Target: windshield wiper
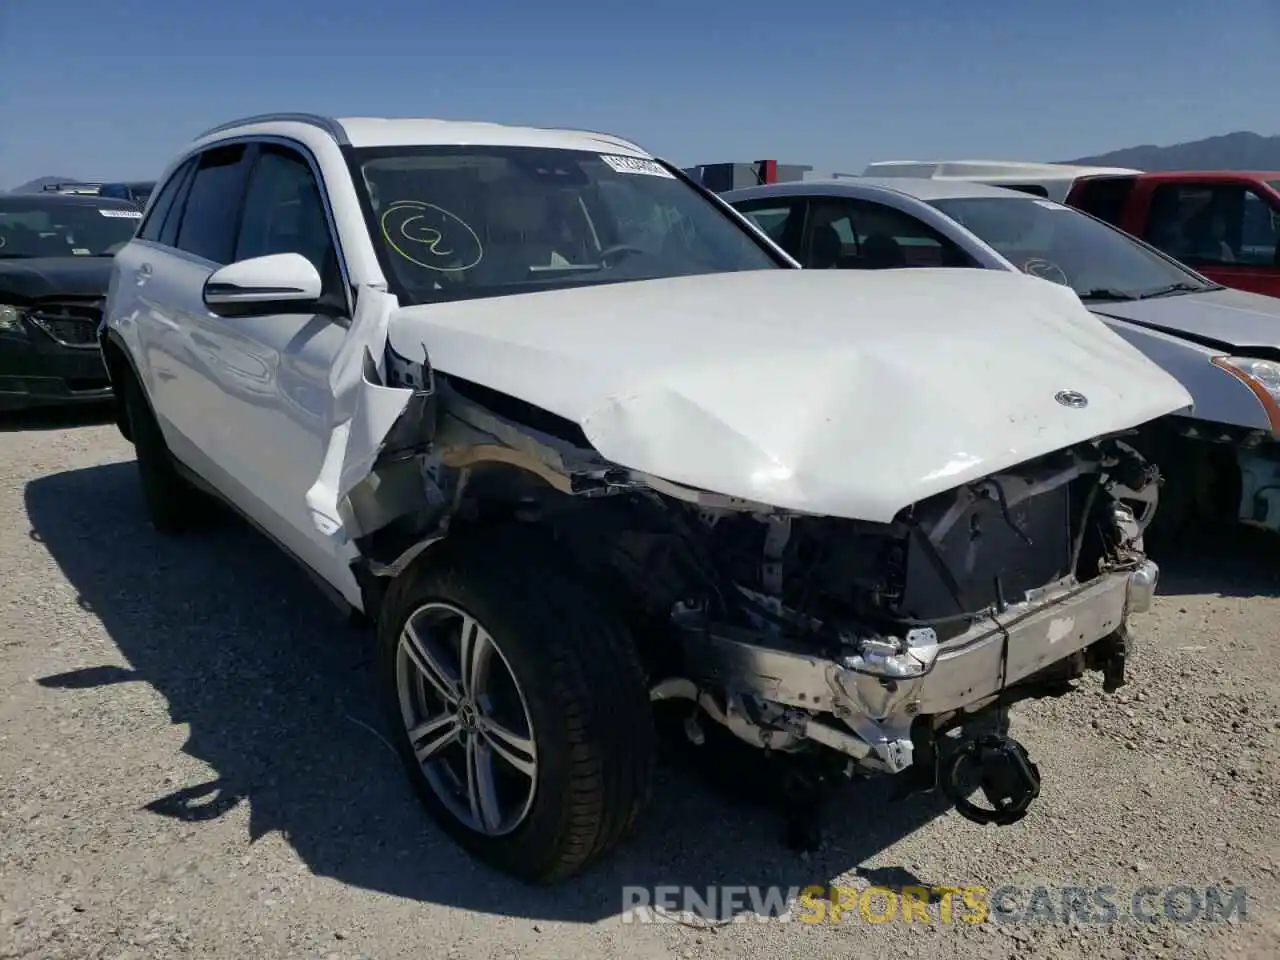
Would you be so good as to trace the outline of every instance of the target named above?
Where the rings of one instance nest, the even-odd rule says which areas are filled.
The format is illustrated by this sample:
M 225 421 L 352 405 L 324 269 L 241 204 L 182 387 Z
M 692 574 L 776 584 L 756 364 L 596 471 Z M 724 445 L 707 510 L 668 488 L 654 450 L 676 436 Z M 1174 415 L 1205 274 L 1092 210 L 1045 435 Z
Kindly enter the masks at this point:
M 1205 288 L 1201 285 L 1181 281 L 1147 291 L 1139 295 L 1136 299 L 1146 299 L 1170 295 L 1175 293 L 1200 292 Z
M 1114 288 L 1095 288 L 1079 294 L 1081 300 L 1115 300 L 1128 301 L 1138 299 L 1138 297 L 1132 293 Z

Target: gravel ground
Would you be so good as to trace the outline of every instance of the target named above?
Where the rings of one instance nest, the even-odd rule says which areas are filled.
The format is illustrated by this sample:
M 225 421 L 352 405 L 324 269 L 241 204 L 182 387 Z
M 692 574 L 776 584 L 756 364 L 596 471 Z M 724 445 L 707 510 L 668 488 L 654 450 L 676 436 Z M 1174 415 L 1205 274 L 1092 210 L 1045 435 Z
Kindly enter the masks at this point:
M 377 730 L 363 637 L 257 535 L 236 525 L 191 542 L 162 542 L 143 522 L 130 448 L 109 424 L 59 416 L 27 417 L 0 426 L 0 957 L 448 958 L 917 956 L 924 957 L 1280 957 L 1278 788 L 1280 555 L 1264 538 L 1191 544 L 1183 556 L 1166 558 L 1158 608 L 1134 622 L 1139 647 L 1128 687 L 1110 699 L 1092 682 L 1079 696 L 1017 708 L 1014 727 L 1044 774 L 1042 797 L 1026 820 L 1009 828 L 980 828 L 921 800 L 891 805 L 877 784 L 843 796 L 825 848 L 806 859 L 783 850 L 775 817 L 675 770 L 665 770 L 642 835 L 604 867 L 563 887 L 531 892 L 471 863 L 428 823 Z M 839 923 L 627 924 L 622 919 L 622 885 L 1017 885 L 1020 889 L 1111 886 L 1122 912 L 1141 886 L 1247 887 L 1247 916 L 1211 923 L 941 922 L 941 905 L 929 906 L 934 923 L 869 923 L 854 910 Z

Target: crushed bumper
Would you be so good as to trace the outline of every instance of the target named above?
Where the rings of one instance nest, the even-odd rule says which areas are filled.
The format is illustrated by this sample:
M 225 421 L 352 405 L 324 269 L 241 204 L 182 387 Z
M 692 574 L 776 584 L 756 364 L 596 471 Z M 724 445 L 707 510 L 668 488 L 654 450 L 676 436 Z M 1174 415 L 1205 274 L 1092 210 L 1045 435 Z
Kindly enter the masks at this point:
M 912 764 L 911 728 L 916 719 L 982 708 L 1000 692 L 1116 633 L 1129 615 L 1149 609 L 1158 579 L 1158 567 L 1147 559 L 1130 568 L 1112 571 L 1087 583 L 1061 585 L 1032 600 L 983 621 L 956 637 L 911 651 L 921 669 L 914 675 L 872 671 L 863 658 L 847 657 L 839 661 L 760 642 L 759 635 L 715 626 L 689 635 L 688 646 L 702 681 L 793 711 L 793 723 L 798 734 L 895 774 Z M 832 713 L 847 729 L 819 720 L 814 713 Z

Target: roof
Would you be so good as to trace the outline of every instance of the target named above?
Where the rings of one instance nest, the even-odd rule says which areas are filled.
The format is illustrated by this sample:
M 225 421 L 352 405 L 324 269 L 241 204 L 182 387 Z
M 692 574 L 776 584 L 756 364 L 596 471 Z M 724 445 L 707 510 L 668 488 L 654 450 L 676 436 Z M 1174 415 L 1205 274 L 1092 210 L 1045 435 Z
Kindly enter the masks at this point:
M 1142 174 L 1142 171 L 1130 168 L 1016 161 L 982 160 L 957 160 L 953 161 L 881 161 L 869 164 L 863 172 L 869 176 L 891 174 L 896 176 L 928 178 L 984 178 L 1007 177 L 1011 179 L 1072 179 L 1089 176 Z
M 787 182 L 723 192 L 721 196 L 727 200 L 773 195 L 864 196 L 869 191 L 891 192 L 925 201 L 980 197 L 1037 199 L 1023 192 L 971 181 L 904 177 L 852 177 L 842 178 Z
M 1205 170 L 1201 171 L 1180 170 L 1178 171 L 1154 171 L 1143 174 L 1143 180 L 1161 180 L 1172 181 L 1195 180 L 1211 180 L 1233 182 L 1280 181 L 1280 171 Z
M 647 157 L 652 155 L 632 142 L 610 134 L 590 131 L 505 125 L 490 122 L 450 120 L 436 118 L 360 117 L 333 118 L 310 114 L 283 113 L 253 116 L 227 122 L 203 133 L 196 139 L 203 139 L 213 134 L 229 135 L 244 128 L 286 124 L 302 124 L 323 130 L 340 143 L 358 148 L 457 145 L 528 146 L 576 150 L 604 151 Z

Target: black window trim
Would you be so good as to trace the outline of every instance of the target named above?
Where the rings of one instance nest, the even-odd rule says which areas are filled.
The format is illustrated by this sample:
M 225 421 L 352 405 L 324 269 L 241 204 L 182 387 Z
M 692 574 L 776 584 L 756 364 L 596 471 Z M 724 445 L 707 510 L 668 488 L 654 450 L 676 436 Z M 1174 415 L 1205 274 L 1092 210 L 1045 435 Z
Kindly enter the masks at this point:
M 187 176 L 190 170 L 193 156 L 185 156 L 180 163 L 175 164 L 169 177 L 160 182 L 152 191 L 156 202 L 146 212 L 138 227 L 137 237 L 144 242 L 155 243 L 159 241 L 140 236 L 158 216 L 159 220 L 157 237 L 163 233 L 165 222 L 178 202 L 185 199 L 184 187 Z M 161 211 L 159 206 L 165 191 L 170 185 L 174 185 L 174 192 L 167 206 Z

